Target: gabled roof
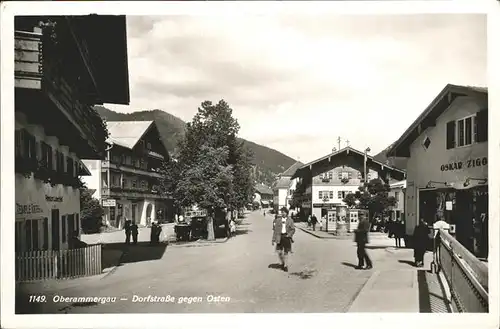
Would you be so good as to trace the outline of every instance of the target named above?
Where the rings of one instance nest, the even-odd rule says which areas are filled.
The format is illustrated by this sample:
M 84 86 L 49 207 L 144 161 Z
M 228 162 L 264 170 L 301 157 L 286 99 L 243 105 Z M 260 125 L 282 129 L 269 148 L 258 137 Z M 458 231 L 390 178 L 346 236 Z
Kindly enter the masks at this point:
M 306 164 L 299 168 L 291 178 L 293 179 L 299 176 L 299 174 L 309 169 L 314 165 L 316 165 L 326 160 L 327 161 L 335 157 L 348 155 L 349 154 L 355 154 L 364 157 L 364 153 L 349 146 L 347 147 L 315 160 Z M 367 164 L 371 165 L 375 164 L 386 170 L 392 171 L 403 180 L 406 174 L 405 170 L 400 169 L 393 167 L 381 162 L 376 160 L 371 156 L 367 154 Z
M 87 166 L 86 166 L 82 160 L 79 160 L 79 170 L 78 175 L 81 176 L 91 176 L 91 173 Z
M 129 149 L 133 149 L 139 141 L 153 125 L 155 121 L 107 121 L 107 128 L 109 132 L 109 137 L 107 142 L 119 145 L 125 147 Z
M 286 176 L 291 177 L 295 174 L 296 170 L 303 166 L 304 164 L 298 161 L 296 162 L 282 173 L 279 175 L 282 177 Z
M 255 191 L 260 194 L 264 194 L 271 195 L 273 194 L 273 191 L 268 187 L 262 184 L 257 184 L 255 187 Z
M 448 84 L 437 96 L 421 114 L 410 126 L 403 134 L 391 147 L 387 152 L 387 156 L 409 157 L 409 147 L 418 136 L 427 128 L 435 125 L 436 120 L 451 104 L 456 97 L 463 96 L 481 96 L 483 97 L 488 95 L 488 89 L 485 87 L 463 86 Z
M 284 176 L 286 177 L 279 177 L 275 182 L 273 188 L 273 190 L 280 189 L 288 189 L 290 185 L 291 178 L 288 176 Z

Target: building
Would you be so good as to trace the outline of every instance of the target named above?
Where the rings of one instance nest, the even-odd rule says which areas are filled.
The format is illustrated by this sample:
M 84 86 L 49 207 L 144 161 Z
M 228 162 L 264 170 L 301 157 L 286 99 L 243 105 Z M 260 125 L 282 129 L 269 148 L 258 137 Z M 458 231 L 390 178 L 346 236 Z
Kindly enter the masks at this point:
M 328 210 L 345 205 L 343 201 L 346 195 L 356 192 L 363 183 L 364 179 L 365 153 L 352 148 L 353 147 L 347 147 L 306 164 L 297 169 L 291 179 L 297 179 L 295 198 L 300 206 L 300 216 L 303 220 L 313 213 L 319 219 L 327 216 Z M 403 180 L 405 176 L 405 171 L 397 168 L 391 167 L 374 159 L 373 157 L 366 155 L 367 180 L 379 178 L 389 183 L 392 179 L 399 180 Z
M 255 187 L 254 198 L 254 202 L 259 202 L 262 207 L 266 208 L 270 207 L 273 202 L 273 191 L 268 187 L 262 184 L 257 184 Z
M 413 227 L 423 218 L 432 223 L 441 217 L 456 226 L 456 238 L 464 246 L 478 255 L 486 257 L 488 250 L 488 101 L 488 90 L 484 88 L 452 85 L 448 84 L 398 140 L 389 152 L 389 156 L 409 157 L 407 171 L 406 208 L 407 234 L 411 236 Z
M 105 127 L 102 120 L 92 106 L 104 103 L 129 104 L 129 98 L 126 23 L 125 16 L 102 16 L 93 15 L 73 17 L 15 17 L 15 198 L 16 202 L 15 231 L 16 251 L 47 250 L 57 250 L 71 247 L 72 237 L 80 232 L 80 176 L 88 173 L 79 159 L 99 159 L 105 155 Z
M 396 201 L 396 205 L 390 210 L 390 219 L 397 220 L 404 220 L 405 212 L 405 198 L 406 184 L 406 180 L 395 182 L 390 185 L 390 189 L 389 196 L 394 197 Z
M 161 221 L 172 220 L 174 215 L 172 200 L 158 193 L 159 180 L 162 176 L 158 172 L 164 161 L 169 161 L 169 154 L 160 137 L 159 131 L 154 121 L 112 121 L 107 123 L 109 133 L 107 153 L 104 160 L 84 160 L 85 165 L 90 169 L 92 175 L 85 178 L 88 187 L 96 190 L 93 196 L 101 201 L 105 209 L 104 219 L 107 224 L 115 227 L 122 228 L 126 219 L 145 227 L 155 220 Z
M 291 166 L 278 176 L 273 187 L 273 202 L 275 210 L 285 207 L 290 208 L 293 195 L 297 183 L 297 179 L 292 179 L 292 177 L 295 173 L 297 169 L 304 165 L 302 163 L 297 161 Z

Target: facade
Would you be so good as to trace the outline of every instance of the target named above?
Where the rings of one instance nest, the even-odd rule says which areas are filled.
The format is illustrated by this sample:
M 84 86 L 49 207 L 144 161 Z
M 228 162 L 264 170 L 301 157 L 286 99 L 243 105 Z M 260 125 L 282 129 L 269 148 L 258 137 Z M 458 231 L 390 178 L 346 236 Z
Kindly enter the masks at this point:
M 277 210 L 287 206 L 289 210 L 291 205 L 291 201 L 293 198 L 293 193 L 296 187 L 297 179 L 292 179 L 292 177 L 295 173 L 297 169 L 304 165 L 300 162 L 296 162 L 286 170 L 282 173 L 278 175 L 277 179 L 273 187 L 273 198 L 274 208 Z
M 259 202 L 263 208 L 268 208 L 273 202 L 273 191 L 268 187 L 262 184 L 255 185 L 254 202 Z
M 488 250 L 488 110 L 488 93 L 486 88 L 482 88 L 447 85 L 431 104 L 394 145 L 389 155 L 409 158 L 406 197 L 407 234 L 411 235 L 414 226 L 423 218 L 430 224 L 439 219 L 443 219 L 456 226 L 456 239 L 473 253 L 486 258 Z
M 164 161 L 169 161 L 169 155 L 160 137 L 156 124 L 152 121 L 112 121 L 107 123 L 109 134 L 107 153 L 104 160 L 83 160 L 93 175 L 84 178 L 89 188 L 95 189 L 94 197 L 100 200 L 105 209 L 104 219 L 107 224 L 122 229 L 126 220 L 130 220 L 134 223 L 145 226 L 156 220 L 163 222 L 174 218 L 172 200 L 163 196 L 158 193 L 159 180 L 161 176 L 158 171 Z
M 15 252 L 68 249 L 72 247 L 73 235 L 80 235 L 80 200 L 81 176 L 89 174 L 81 162 L 81 158 L 97 159 L 104 156 L 105 144 L 105 133 L 103 121 L 92 106 L 96 104 L 108 103 L 129 104 L 129 94 L 125 16 L 90 16 L 68 17 L 61 16 L 56 18 L 38 17 L 15 17 L 15 199 L 16 204 L 15 227 Z M 47 27 L 42 30 L 39 26 L 42 21 Z
M 349 147 L 347 147 L 331 154 L 306 164 L 298 169 L 292 178 L 298 180 L 294 198 L 295 197 L 300 206 L 300 216 L 303 220 L 314 213 L 318 219 L 329 216 L 329 210 L 345 207 L 343 200 L 347 194 L 355 193 L 364 181 L 364 153 Z M 405 174 L 404 170 L 397 169 L 386 165 L 375 160 L 367 154 L 366 159 L 367 180 L 380 178 L 388 182 L 392 179 L 400 180 L 404 178 Z
M 396 198 L 396 204 L 391 210 L 390 215 L 390 219 L 397 220 L 405 220 L 405 202 L 406 184 L 406 180 L 397 182 L 390 184 L 390 189 L 389 196 Z

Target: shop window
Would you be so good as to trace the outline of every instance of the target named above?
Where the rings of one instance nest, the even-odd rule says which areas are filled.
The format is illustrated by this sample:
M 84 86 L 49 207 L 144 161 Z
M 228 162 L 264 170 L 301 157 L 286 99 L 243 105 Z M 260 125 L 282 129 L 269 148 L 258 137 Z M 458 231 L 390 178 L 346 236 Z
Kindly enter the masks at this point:
M 44 218 L 43 221 L 43 242 L 42 249 L 44 250 L 48 250 L 49 235 L 48 222 L 48 218 Z
M 23 242 L 22 235 L 23 231 L 22 230 L 23 227 L 22 226 L 23 222 L 18 221 L 16 222 L 15 223 L 15 251 L 18 252 L 22 251 L 22 240 Z

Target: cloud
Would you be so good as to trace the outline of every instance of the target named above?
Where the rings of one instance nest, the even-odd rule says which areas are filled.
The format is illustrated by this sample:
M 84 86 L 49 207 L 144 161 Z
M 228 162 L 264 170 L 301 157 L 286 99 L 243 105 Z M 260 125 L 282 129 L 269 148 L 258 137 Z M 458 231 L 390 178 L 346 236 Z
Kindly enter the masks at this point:
M 108 106 L 122 112 L 160 108 L 189 122 L 202 101 L 225 99 L 231 106 L 241 126 L 240 136 L 308 161 L 323 155 L 336 145 L 337 135 L 350 140 L 352 146 L 360 149 L 369 146 L 376 152 L 393 143 L 447 83 L 478 85 L 486 85 L 486 15 L 467 15 L 445 14 L 377 16 L 340 16 L 326 15 L 311 15 L 210 17 L 198 16 L 132 16 L 128 18 L 129 68 L 130 73 L 131 103 L 128 107 Z

